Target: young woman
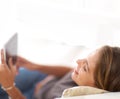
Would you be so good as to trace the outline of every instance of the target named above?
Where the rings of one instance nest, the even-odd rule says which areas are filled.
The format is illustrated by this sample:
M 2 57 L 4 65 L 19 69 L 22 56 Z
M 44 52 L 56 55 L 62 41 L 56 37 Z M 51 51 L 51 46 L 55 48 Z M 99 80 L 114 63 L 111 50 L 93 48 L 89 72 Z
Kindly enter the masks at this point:
M 20 72 L 15 78 L 15 70 L 13 65 L 12 64 L 11 58 L 9 61 L 9 68 L 7 65 L 4 59 L 3 49 L 1 52 L 1 56 L 0 75 L 0 83 L 2 87 L 7 94 L 13 99 L 30 99 L 26 93 L 30 93 L 31 87 L 34 90 L 36 82 L 41 81 L 43 86 L 39 90 L 37 97 L 36 98 L 35 94 L 33 99 L 53 99 L 56 97 L 60 97 L 61 94 L 62 96 L 62 91 L 67 88 L 75 86 L 90 86 L 95 87 L 113 92 L 120 91 L 120 69 L 119 71 L 120 65 L 120 48 L 118 47 L 103 46 L 90 54 L 86 58 L 77 60 L 77 65 L 74 69 L 74 70 L 65 66 L 50 66 L 38 64 L 33 63 L 23 58 L 19 57 L 18 58 L 17 67 L 21 66 L 31 71 L 24 70 L 22 70 L 26 72 Z M 47 82 L 42 79 L 48 80 L 48 75 L 55 75 Z M 32 75 L 32 71 L 39 71 L 40 73 L 33 73 Z M 0 99 L 8 99 L 4 97 L 3 97 Z M 34 74 L 35 74 L 34 79 L 32 78 Z M 4 94 L 3 96 L 8 96 Z M 18 76 L 21 75 L 23 76 Z

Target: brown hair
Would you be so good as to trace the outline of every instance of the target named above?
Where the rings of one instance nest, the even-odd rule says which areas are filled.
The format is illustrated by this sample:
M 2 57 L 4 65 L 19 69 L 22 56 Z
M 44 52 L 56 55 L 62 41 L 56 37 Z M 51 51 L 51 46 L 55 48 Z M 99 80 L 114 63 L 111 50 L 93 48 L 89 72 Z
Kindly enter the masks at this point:
M 120 91 L 120 48 L 118 47 L 103 46 L 99 51 L 99 61 L 97 62 L 94 74 L 95 84 L 96 87 L 106 90 L 113 92 Z

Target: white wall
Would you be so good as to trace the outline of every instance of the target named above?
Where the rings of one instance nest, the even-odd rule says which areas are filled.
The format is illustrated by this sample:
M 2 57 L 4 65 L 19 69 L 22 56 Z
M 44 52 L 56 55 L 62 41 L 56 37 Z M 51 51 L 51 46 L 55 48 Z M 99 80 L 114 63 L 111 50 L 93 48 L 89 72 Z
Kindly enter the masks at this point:
M 0 0 L 0 47 L 3 47 L 4 43 L 10 38 L 13 33 L 17 31 L 16 28 L 16 6 L 15 8 L 16 2 L 13 1 L 15 0 Z
M 54 40 L 58 41 L 62 41 L 70 44 L 79 45 L 85 45 L 91 47 L 98 45 L 110 44 L 111 45 L 119 45 L 119 41 L 115 39 L 117 37 L 119 40 L 119 37 L 115 35 L 117 34 L 115 33 L 119 34 L 120 24 L 120 11 L 119 13 L 120 7 L 119 8 L 120 1 L 118 0 L 34 0 L 34 2 L 31 0 L 17 0 L 17 19 L 19 28 L 18 29 L 19 33 L 26 34 L 26 38 L 29 33 L 29 37 L 35 38 L 45 38 Z
M 0 33 L 3 37 L 1 40 L 1 42 L 5 40 L 6 35 L 9 36 L 14 32 L 18 32 L 19 33 L 20 43 L 24 43 L 25 40 L 30 39 L 34 40 L 42 38 L 43 39 L 49 39 L 54 40 L 59 42 L 63 42 L 74 45 L 84 45 L 90 47 L 107 44 L 114 45 L 119 45 L 120 43 L 119 39 L 120 23 L 120 1 L 118 0 L 33 0 L 4 0 L 0 1 L 0 10 L 1 14 L 0 19 Z

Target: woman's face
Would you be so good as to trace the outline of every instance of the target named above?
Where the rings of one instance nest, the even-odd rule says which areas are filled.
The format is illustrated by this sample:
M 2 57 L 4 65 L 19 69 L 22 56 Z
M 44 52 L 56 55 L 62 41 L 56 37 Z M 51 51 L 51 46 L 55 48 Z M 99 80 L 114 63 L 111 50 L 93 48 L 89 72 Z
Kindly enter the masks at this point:
M 95 65 L 98 59 L 98 50 L 95 51 L 88 55 L 89 56 L 83 59 L 78 59 L 77 61 L 77 65 L 72 74 L 72 78 L 78 85 L 83 86 L 94 86 L 94 75 Z

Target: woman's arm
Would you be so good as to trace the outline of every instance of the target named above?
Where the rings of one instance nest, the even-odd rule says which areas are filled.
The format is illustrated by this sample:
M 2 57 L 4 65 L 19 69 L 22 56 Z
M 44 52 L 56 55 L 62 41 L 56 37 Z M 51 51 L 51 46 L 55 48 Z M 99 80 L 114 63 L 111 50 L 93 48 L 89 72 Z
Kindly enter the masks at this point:
M 47 74 L 53 75 L 58 77 L 62 77 L 63 76 L 67 73 L 72 70 L 72 68 L 67 66 L 55 65 L 50 65 L 52 66 L 48 65 L 41 65 L 35 64 L 33 65 L 37 68 L 35 69 L 38 70 Z
M 31 62 L 24 58 L 20 57 L 18 57 L 17 61 L 17 65 L 16 63 L 17 67 L 21 67 L 21 66 L 30 70 L 35 70 L 46 73 L 47 74 L 53 75 L 59 77 L 63 76 L 67 73 L 73 69 L 70 65 L 70 67 L 68 66 L 54 65 L 46 65 L 38 64 Z
M 17 87 L 13 86 L 13 88 L 12 86 L 10 90 L 6 90 L 6 91 L 11 98 L 12 99 L 26 99 L 22 94 Z

